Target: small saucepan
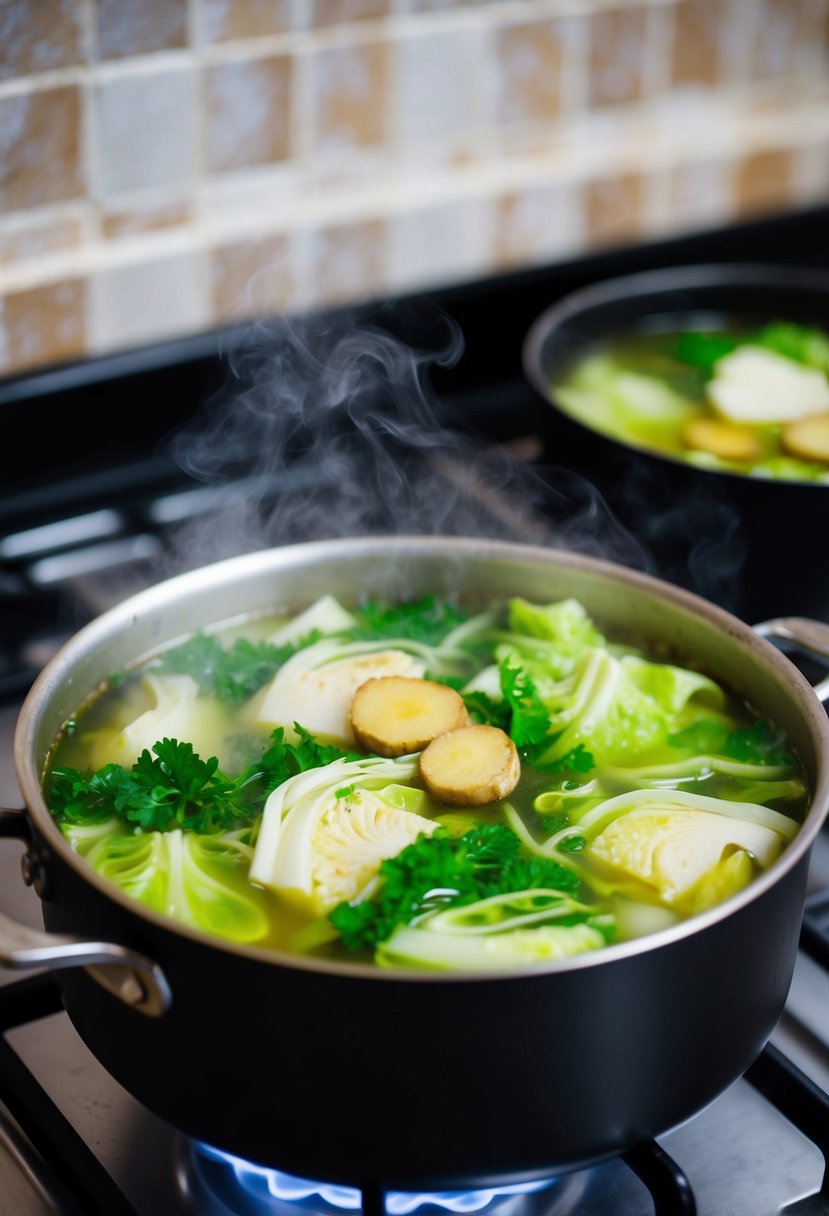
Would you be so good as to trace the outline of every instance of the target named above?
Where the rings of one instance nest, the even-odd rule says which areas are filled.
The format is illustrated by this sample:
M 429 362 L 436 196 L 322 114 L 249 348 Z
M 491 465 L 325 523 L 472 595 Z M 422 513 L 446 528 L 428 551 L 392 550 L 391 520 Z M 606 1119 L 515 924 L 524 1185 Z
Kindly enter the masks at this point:
M 402 1188 L 491 1184 L 536 1178 L 606 1159 L 687 1120 L 738 1078 L 761 1051 L 783 1008 L 796 956 L 810 850 L 829 807 L 829 721 L 815 691 L 783 654 L 738 619 L 676 587 L 610 564 L 567 553 L 482 540 L 434 538 L 376 538 L 312 543 L 249 555 L 186 574 L 128 599 L 85 628 L 52 660 L 35 684 L 19 716 L 14 755 L 26 809 L 0 811 L 0 831 L 26 841 L 25 873 L 41 895 L 45 932 L 25 929 L 0 916 L 1 959 L 10 967 L 54 967 L 69 1018 L 96 1057 L 137 1100 L 186 1134 L 258 1163 L 354 1185 L 375 1177 Z M 305 958 L 219 940 L 150 911 L 110 885 L 73 853 L 50 815 L 40 787 L 45 761 L 60 726 L 106 678 L 187 633 L 249 613 L 301 605 L 328 591 L 346 602 L 368 595 L 423 594 L 428 592 L 482 599 L 518 594 L 543 603 L 570 596 L 580 599 L 609 635 L 634 636 L 711 674 L 781 726 L 799 754 L 813 798 L 804 825 L 773 866 L 744 891 L 688 922 L 584 956 L 495 975 L 408 972 Z M 829 627 L 780 621 L 769 629 L 805 637 L 810 646 L 829 654 Z
M 603 281 L 574 292 L 545 310 L 530 328 L 523 346 L 523 369 L 539 398 L 539 428 L 551 463 L 576 469 L 598 489 L 618 517 L 650 553 L 656 573 L 716 602 L 748 621 L 794 612 L 829 620 L 829 564 L 822 558 L 821 541 L 829 529 L 829 464 L 823 483 L 750 475 L 720 467 L 705 467 L 605 433 L 568 413 L 558 395 L 563 377 L 584 355 L 623 335 L 649 330 L 716 329 L 733 322 L 749 333 L 771 322 L 789 322 L 829 332 L 829 273 L 808 268 L 753 264 L 715 264 L 664 268 Z

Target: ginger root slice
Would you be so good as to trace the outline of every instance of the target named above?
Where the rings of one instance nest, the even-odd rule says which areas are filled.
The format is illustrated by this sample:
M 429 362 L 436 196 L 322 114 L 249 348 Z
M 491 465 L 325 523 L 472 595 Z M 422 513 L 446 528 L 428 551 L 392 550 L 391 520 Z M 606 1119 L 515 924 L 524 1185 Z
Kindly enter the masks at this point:
M 749 429 L 732 423 L 705 417 L 696 417 L 686 423 L 682 431 L 682 441 L 687 448 L 708 452 L 722 459 L 740 461 L 756 460 L 761 454 L 761 446 L 755 434 Z
M 810 416 L 788 424 L 781 431 L 781 444 L 789 454 L 808 461 L 818 461 L 829 463 L 829 412 Z
M 392 758 L 423 750 L 437 735 L 468 725 L 469 719 L 463 700 L 457 692 L 447 686 L 419 678 L 396 676 L 370 678 L 355 691 L 351 707 L 351 726 L 358 745 L 382 756 Z
M 515 744 L 502 729 L 488 725 L 470 725 L 439 735 L 423 751 L 420 758 L 420 773 L 427 790 L 434 799 L 444 805 L 460 807 L 480 806 L 507 797 L 517 785 L 521 771 L 520 760 Z

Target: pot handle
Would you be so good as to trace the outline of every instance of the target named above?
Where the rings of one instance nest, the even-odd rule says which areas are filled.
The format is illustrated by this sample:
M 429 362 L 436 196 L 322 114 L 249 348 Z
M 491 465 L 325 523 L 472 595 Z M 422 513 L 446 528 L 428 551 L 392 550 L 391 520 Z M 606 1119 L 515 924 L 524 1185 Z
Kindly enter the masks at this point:
M 795 617 L 773 618 L 754 626 L 755 632 L 764 637 L 791 642 L 803 650 L 829 662 L 829 624 L 805 618 Z M 825 704 L 829 701 L 829 674 L 814 686 L 815 692 L 820 700 Z
M 172 996 L 169 984 L 160 967 L 150 959 L 119 944 L 92 940 L 71 935 L 53 934 L 19 923 L 0 911 L 0 965 L 13 969 L 45 968 L 52 970 L 82 966 L 92 978 L 129 1007 L 150 1017 L 159 1017 L 170 1007 Z M 0 837 L 14 837 L 28 842 L 28 824 L 25 810 L 0 809 Z M 37 890 L 36 864 L 28 853 L 23 858 L 24 879 Z
M 0 912 L 0 964 L 13 969 L 47 968 L 51 970 L 83 966 L 89 975 L 121 1001 L 137 1011 L 152 1017 L 161 1016 L 170 1007 L 172 996 L 168 981 L 159 966 L 144 956 L 118 944 L 87 939 L 71 935 L 49 933 L 21 924 Z

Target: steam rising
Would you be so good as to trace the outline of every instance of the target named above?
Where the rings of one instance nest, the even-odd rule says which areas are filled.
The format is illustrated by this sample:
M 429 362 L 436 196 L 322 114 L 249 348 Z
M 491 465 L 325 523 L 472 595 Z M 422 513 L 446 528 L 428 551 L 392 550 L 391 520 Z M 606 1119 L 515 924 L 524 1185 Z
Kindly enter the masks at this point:
M 178 532 L 179 567 L 199 565 L 236 554 L 296 541 L 351 536 L 407 534 L 489 537 L 567 548 L 647 569 L 648 561 L 639 544 L 619 525 L 593 486 L 572 471 L 535 465 L 468 428 L 474 420 L 449 421 L 430 387 L 430 370 L 437 365 L 453 366 L 462 355 L 463 337 L 452 319 L 435 309 L 433 315 L 419 314 L 418 332 L 429 331 L 428 347 L 413 348 L 365 313 L 278 321 L 247 330 L 229 353 L 229 379 L 196 419 L 173 438 L 173 452 L 186 474 L 214 490 L 222 509 L 190 518 Z

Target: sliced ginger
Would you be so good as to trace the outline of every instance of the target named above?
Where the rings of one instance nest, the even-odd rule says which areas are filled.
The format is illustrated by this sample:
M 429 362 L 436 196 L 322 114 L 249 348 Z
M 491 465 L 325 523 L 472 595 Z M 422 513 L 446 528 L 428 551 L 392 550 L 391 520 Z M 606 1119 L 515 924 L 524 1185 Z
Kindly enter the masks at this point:
M 789 454 L 808 461 L 821 461 L 829 464 L 829 412 L 804 418 L 786 425 L 781 432 L 781 444 Z
M 423 751 L 420 758 L 420 773 L 428 792 L 441 804 L 461 807 L 480 806 L 506 797 L 512 792 L 519 780 L 521 769 L 519 756 L 515 744 L 502 729 L 488 725 L 469 725 L 438 736 Z
M 682 431 L 682 440 L 687 448 L 708 452 L 724 460 L 745 461 L 756 460 L 761 454 L 760 444 L 755 434 L 747 428 L 728 422 L 706 417 L 695 417 L 686 423 Z
M 398 757 L 422 750 L 437 736 L 467 725 L 469 720 L 463 700 L 457 692 L 447 686 L 419 678 L 399 676 L 388 676 L 369 679 L 356 690 L 351 705 L 351 724 L 355 738 L 360 746 L 385 757 Z

